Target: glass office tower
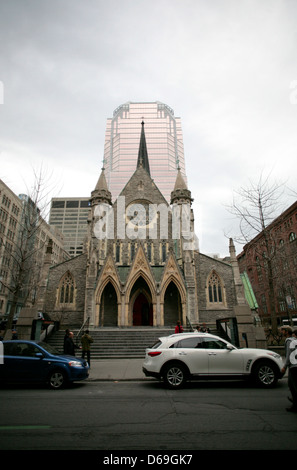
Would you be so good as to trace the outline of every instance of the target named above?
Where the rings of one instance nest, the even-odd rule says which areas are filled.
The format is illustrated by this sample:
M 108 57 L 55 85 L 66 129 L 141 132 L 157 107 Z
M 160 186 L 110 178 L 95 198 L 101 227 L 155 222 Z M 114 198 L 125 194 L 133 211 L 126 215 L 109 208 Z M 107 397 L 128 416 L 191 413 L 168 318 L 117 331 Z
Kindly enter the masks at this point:
M 138 103 L 128 102 L 116 108 L 112 118 L 107 119 L 104 153 L 104 164 L 107 183 L 114 202 L 117 197 L 136 169 L 141 131 L 141 122 L 144 121 L 144 128 L 151 176 L 166 199 L 170 204 L 170 193 L 174 188 L 178 166 L 186 182 L 183 141 L 181 119 L 174 116 L 173 110 L 165 104 L 160 102 L 142 102 Z

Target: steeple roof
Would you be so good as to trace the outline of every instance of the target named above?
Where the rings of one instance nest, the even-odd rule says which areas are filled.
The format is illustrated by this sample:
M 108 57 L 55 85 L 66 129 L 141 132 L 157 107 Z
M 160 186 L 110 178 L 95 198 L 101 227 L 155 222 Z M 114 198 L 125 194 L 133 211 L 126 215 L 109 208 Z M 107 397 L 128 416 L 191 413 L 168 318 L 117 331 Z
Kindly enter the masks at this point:
M 138 155 L 137 168 L 142 167 L 147 171 L 150 176 L 150 170 L 148 157 L 144 127 L 144 123 L 142 120 L 142 125 L 140 141 L 139 150 Z
M 102 170 L 96 186 L 95 189 L 96 190 L 103 190 L 109 192 L 106 180 L 104 171 L 106 170 L 103 167 Z
M 92 191 L 91 196 L 93 203 L 96 204 L 103 202 L 110 204 L 111 204 L 111 201 L 112 197 L 107 185 L 106 179 L 105 177 L 104 168 L 102 168 L 102 170 L 94 191 Z
M 174 189 L 171 193 L 171 204 L 172 204 L 179 201 L 183 201 L 183 202 L 187 201 L 191 204 L 193 200 L 191 197 L 191 191 L 189 191 L 186 183 L 181 173 L 180 168 L 178 168 L 178 172 L 177 175 Z
M 180 168 L 178 168 L 178 171 L 175 184 L 174 191 L 178 189 L 188 189 L 183 177 L 181 173 Z

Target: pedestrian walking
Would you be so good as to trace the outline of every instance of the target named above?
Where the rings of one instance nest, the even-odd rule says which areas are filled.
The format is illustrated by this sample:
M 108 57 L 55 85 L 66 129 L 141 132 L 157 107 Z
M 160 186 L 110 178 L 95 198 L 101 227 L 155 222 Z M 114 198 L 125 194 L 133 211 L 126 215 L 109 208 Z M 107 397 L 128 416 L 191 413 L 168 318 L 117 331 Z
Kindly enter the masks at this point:
M 292 334 L 292 328 L 285 326 L 286 327 L 281 327 L 280 331 L 285 338 L 285 355 L 286 353 L 284 368 L 283 366 L 282 371 L 283 375 L 288 368 L 288 386 L 290 390 L 292 397 L 288 399 L 292 402 L 292 406 L 286 409 L 290 412 L 297 412 L 297 340 Z
M 93 343 L 93 338 L 90 336 L 89 331 L 90 330 L 86 330 L 84 334 L 81 338 L 82 348 L 82 357 L 84 360 L 85 356 L 86 354 L 87 356 L 87 360 L 90 367 L 90 355 L 91 343 Z

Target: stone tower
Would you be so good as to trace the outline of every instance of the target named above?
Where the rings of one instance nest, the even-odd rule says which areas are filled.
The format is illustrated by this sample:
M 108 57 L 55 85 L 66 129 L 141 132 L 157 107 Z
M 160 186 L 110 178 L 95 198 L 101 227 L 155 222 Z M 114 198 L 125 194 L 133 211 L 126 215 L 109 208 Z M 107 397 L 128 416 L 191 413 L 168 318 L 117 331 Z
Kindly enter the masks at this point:
M 106 258 L 107 254 L 107 237 L 99 237 L 97 232 L 99 228 L 96 227 L 96 225 L 104 222 L 111 210 L 112 204 L 111 194 L 108 189 L 103 167 L 101 173 L 95 188 L 91 193 L 90 206 L 91 206 L 88 219 L 88 234 L 86 246 L 87 258 L 86 284 L 85 305 L 85 318 L 92 318 L 95 307 L 94 298 L 94 287 L 98 273 Z
M 195 259 L 194 252 L 198 250 L 198 245 L 194 230 L 194 214 L 191 206 L 193 200 L 190 192 L 179 169 L 177 175 L 174 189 L 171 194 L 171 200 L 174 223 L 173 224 L 175 230 L 173 236 L 175 244 L 175 254 L 180 265 L 182 267 L 187 287 L 187 316 L 191 323 L 196 324 L 199 318 L 198 311 L 197 290 L 195 268 Z

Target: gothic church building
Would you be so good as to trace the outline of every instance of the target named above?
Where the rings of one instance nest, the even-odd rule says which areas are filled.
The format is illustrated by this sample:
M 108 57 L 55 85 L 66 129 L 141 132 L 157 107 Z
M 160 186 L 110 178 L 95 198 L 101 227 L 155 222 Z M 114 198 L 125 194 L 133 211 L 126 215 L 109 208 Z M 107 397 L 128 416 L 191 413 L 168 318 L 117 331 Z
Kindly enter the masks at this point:
M 215 325 L 218 320 L 227 323 L 232 321 L 239 325 L 239 333 L 244 330 L 251 338 L 255 339 L 253 315 L 245 299 L 233 243 L 230 239 L 230 264 L 201 254 L 196 244 L 191 194 L 179 170 L 171 196 L 171 205 L 166 201 L 151 177 L 145 136 L 144 123 L 141 124 L 137 166 L 134 173 L 123 189 L 116 201 L 112 202 L 112 196 L 108 189 L 103 168 L 95 189 L 91 192 L 88 225 L 88 233 L 83 254 L 52 267 L 50 259 L 51 251 L 49 246 L 43 280 L 41 282 L 39 305 L 52 320 L 58 320 L 62 328 L 78 328 L 88 319 L 90 328 L 107 327 L 174 327 L 179 319 L 183 325 Z

